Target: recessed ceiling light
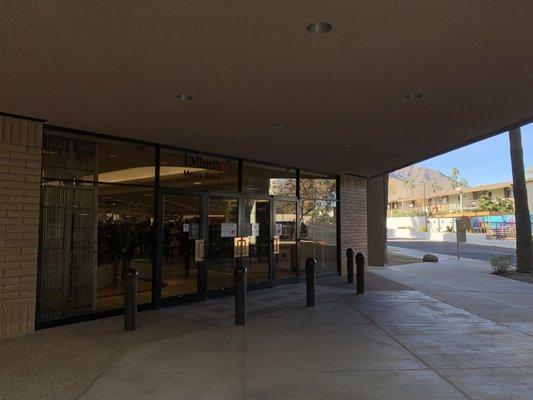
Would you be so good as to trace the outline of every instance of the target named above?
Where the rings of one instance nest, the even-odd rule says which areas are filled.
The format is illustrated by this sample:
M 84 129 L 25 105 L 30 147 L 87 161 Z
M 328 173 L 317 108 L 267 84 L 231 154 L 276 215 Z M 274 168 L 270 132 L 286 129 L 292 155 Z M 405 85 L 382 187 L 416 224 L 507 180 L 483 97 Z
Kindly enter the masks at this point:
M 330 22 L 324 21 L 320 21 L 318 22 L 314 22 L 307 25 L 306 29 L 308 33 L 315 35 L 325 34 L 331 31 L 332 29 L 332 25 Z
M 284 129 L 288 128 L 288 124 L 287 124 L 278 123 L 274 125 L 274 128 L 277 129 Z
M 189 101 L 193 100 L 194 97 L 190 95 L 186 94 L 180 94 L 176 96 L 176 99 L 179 101 Z
M 407 94 L 404 96 L 404 100 L 410 101 L 413 100 L 418 100 L 422 98 L 422 94 L 420 93 L 409 93 L 411 94 Z
M 197 181 L 192 184 L 196 185 L 200 185 L 203 183 L 199 181 Z
M 118 156 L 115 154 L 109 154 L 107 155 L 111 158 L 115 158 Z

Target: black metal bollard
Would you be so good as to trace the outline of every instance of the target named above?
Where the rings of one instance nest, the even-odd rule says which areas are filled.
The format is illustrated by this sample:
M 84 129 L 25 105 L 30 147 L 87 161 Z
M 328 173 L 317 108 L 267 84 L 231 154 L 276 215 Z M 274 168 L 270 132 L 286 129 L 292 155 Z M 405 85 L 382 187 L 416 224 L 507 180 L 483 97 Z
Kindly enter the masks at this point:
M 349 247 L 346 251 L 347 261 L 347 281 L 349 284 L 354 283 L 354 259 L 355 253 L 353 249 Z
M 316 283 L 316 260 L 313 258 L 307 258 L 305 264 L 306 278 L 307 300 L 307 307 L 315 307 Z
M 244 266 L 242 258 L 236 258 L 236 264 L 234 272 L 235 296 L 235 325 L 246 325 L 246 295 L 247 273 L 247 268 Z
M 137 289 L 139 277 L 139 274 L 137 270 L 133 268 L 129 268 L 126 275 L 125 280 L 125 312 L 124 327 L 126 331 L 131 331 L 136 330 L 138 326 L 137 311 Z
M 363 253 L 357 253 L 355 257 L 356 262 L 357 274 L 357 294 L 361 294 L 365 292 L 364 275 L 364 273 L 365 257 Z

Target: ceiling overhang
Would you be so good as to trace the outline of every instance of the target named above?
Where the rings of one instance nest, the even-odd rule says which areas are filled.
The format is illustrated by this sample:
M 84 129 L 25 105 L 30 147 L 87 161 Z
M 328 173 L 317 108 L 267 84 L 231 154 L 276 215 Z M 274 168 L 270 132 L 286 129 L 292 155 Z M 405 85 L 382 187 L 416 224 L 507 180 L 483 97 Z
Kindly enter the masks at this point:
M 0 28 L 0 112 L 30 116 L 47 120 L 52 125 L 124 137 L 313 170 L 371 176 L 386 172 L 529 121 L 533 114 L 533 2 L 488 1 L 448 2 L 414 1 L 244 1 L 138 2 L 56 1 L 53 5 L 27 0 L 21 0 L 4 6 Z M 317 20 L 331 22 L 332 30 L 324 34 L 310 34 L 306 27 Z M 191 95 L 194 99 L 180 102 L 177 95 Z

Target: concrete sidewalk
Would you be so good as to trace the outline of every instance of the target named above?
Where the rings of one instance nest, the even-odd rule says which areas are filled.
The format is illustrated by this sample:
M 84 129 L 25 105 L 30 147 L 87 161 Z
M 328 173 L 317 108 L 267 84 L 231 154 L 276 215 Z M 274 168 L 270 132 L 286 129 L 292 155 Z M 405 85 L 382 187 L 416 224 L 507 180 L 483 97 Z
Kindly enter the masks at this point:
M 526 328 L 512 325 L 517 321 L 533 323 L 533 313 L 520 306 L 517 298 L 510 302 L 499 300 L 486 304 L 486 296 L 464 301 L 468 285 L 477 285 L 480 293 L 506 296 L 510 294 L 533 295 L 533 285 L 488 275 L 487 265 L 441 264 L 416 264 L 391 268 L 374 268 L 371 272 L 419 290 L 377 290 L 356 297 L 352 290 L 342 289 L 340 281 L 335 291 L 327 291 L 321 286 L 322 295 L 315 308 L 307 308 L 300 304 L 256 315 L 246 327 L 217 327 L 142 346 L 122 354 L 112 365 L 86 392 L 82 399 L 274 399 L 410 399 L 498 399 L 531 399 L 533 386 L 533 333 Z M 458 307 L 449 301 L 454 294 L 463 305 Z
M 421 263 L 372 269 L 373 273 L 420 291 L 436 299 L 461 308 L 472 313 L 527 333 L 533 333 L 533 285 L 508 278 L 491 274 L 490 264 L 484 261 L 468 259 L 459 259 L 452 256 L 439 254 L 439 263 Z M 396 248 L 404 254 L 421 254 L 410 250 Z
M 24 358 L 23 368 L 15 370 L 0 369 L 0 393 L 7 399 L 182 399 L 186 400 L 213 399 L 331 400 L 374 399 L 416 400 L 449 399 L 533 399 L 533 314 L 526 305 L 533 293 L 533 285 L 490 275 L 487 265 L 464 262 L 456 265 L 450 260 L 435 264 L 415 264 L 385 268 L 371 268 L 368 277 L 368 291 L 363 295 L 355 295 L 353 286 L 344 283 L 340 277 L 320 281 L 316 308 L 305 307 L 305 285 L 292 285 L 249 293 L 250 306 L 249 323 L 245 328 L 233 326 L 233 297 L 228 297 L 141 314 L 141 327 L 138 332 L 123 333 L 120 317 L 52 329 L 2 343 L 1 359 Z M 47 384 L 46 378 L 71 386 L 67 391 Z

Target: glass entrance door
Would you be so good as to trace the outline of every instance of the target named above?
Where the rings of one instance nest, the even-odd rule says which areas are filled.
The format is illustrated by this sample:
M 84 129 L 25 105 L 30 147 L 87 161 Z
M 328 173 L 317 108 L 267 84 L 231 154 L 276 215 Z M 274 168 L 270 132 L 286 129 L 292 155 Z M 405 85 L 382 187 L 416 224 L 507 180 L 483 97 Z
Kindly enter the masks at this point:
M 201 209 L 201 197 L 196 195 L 165 193 L 163 197 L 163 229 L 161 263 L 161 298 L 180 297 L 197 293 L 197 265 L 195 261 L 195 240 L 202 238 Z
M 209 197 L 208 204 L 208 234 L 207 257 L 208 261 L 207 274 L 207 291 L 222 290 L 233 287 L 233 272 L 235 264 L 234 253 L 234 237 L 238 235 L 239 211 L 239 202 L 238 198 L 228 197 Z
M 266 198 L 262 199 L 250 198 L 246 198 L 243 202 L 244 209 L 243 224 L 243 235 L 250 236 L 248 266 L 248 284 L 257 284 L 264 283 L 269 281 L 271 242 L 271 226 L 270 199 Z
M 298 276 L 297 259 L 297 201 L 276 200 L 274 212 L 274 236 L 279 238 L 279 253 L 275 255 L 274 279 L 277 280 L 291 278 L 295 278 Z

